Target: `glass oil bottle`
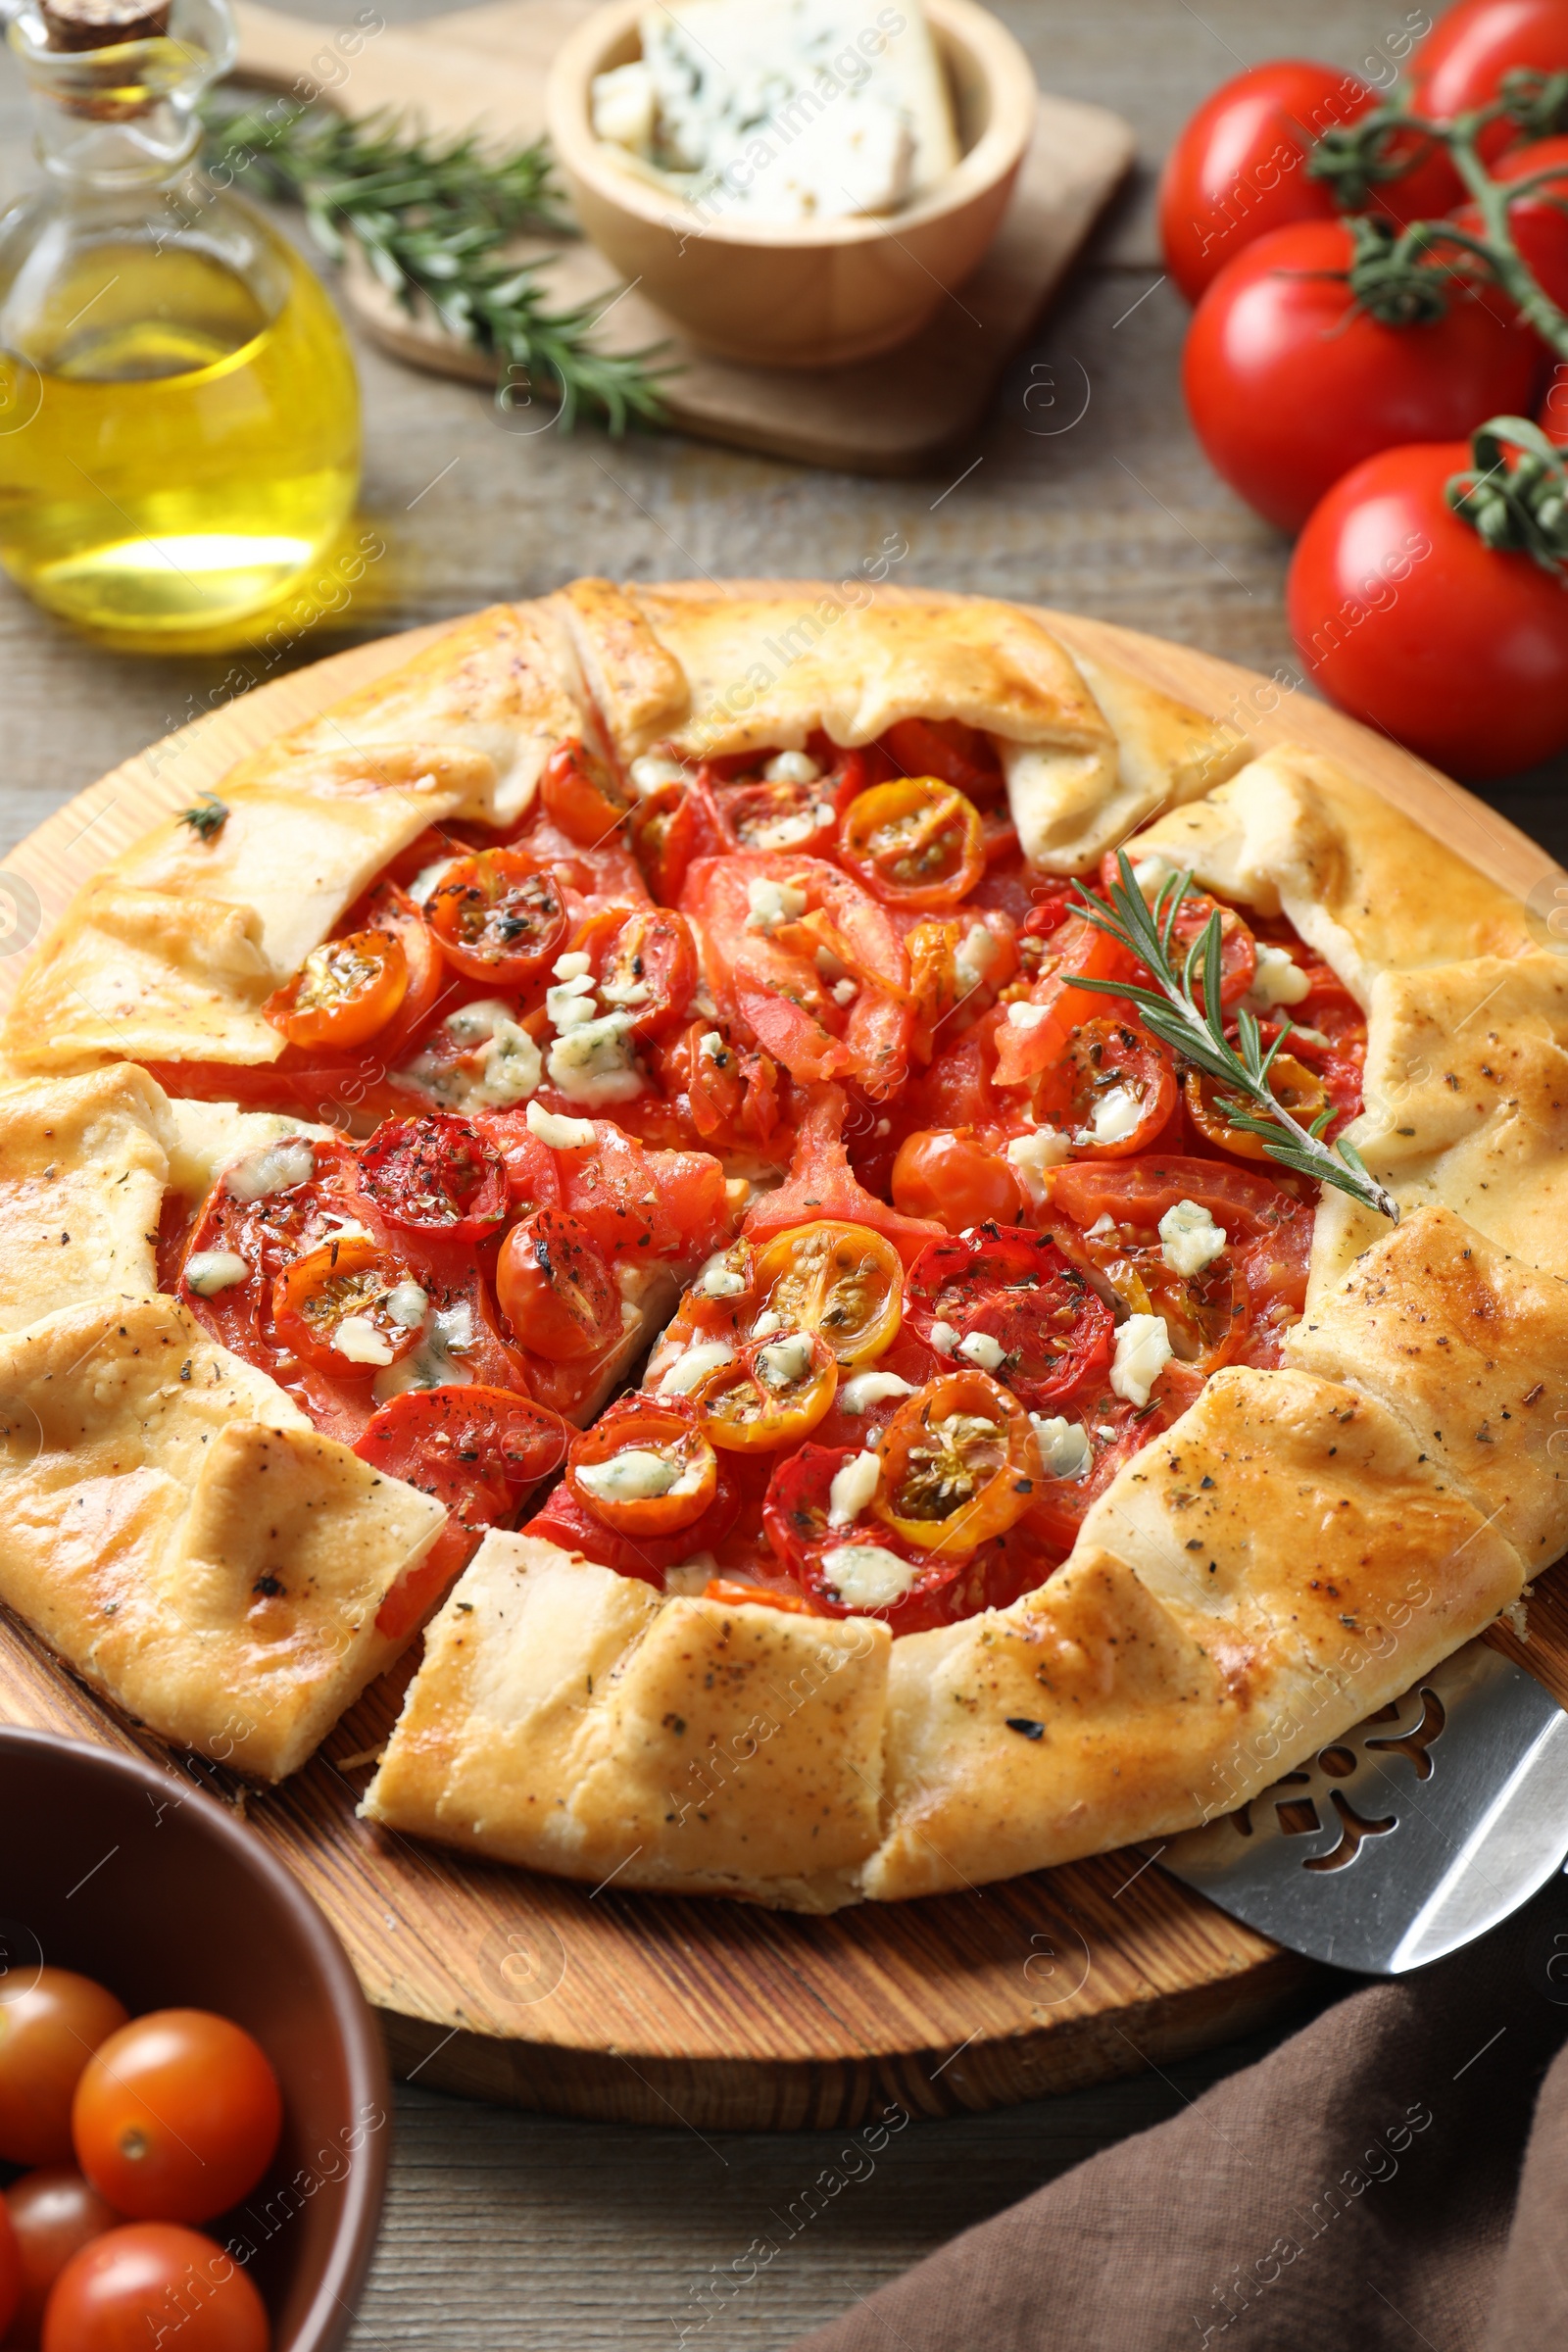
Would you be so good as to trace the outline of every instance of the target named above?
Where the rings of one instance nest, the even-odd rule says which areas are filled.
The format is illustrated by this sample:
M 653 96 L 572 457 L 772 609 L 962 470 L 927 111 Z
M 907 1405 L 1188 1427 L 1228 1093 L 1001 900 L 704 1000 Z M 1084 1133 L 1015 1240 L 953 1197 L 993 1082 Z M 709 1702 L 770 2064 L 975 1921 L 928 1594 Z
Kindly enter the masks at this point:
M 0 219 L 0 562 L 39 605 L 132 651 L 210 650 L 239 642 L 329 550 L 352 507 L 359 479 L 359 400 L 352 357 L 334 310 L 310 268 L 253 208 L 208 182 L 196 167 L 199 95 L 233 61 L 234 32 L 224 0 L 24 0 L 8 32 L 29 79 L 45 186 Z

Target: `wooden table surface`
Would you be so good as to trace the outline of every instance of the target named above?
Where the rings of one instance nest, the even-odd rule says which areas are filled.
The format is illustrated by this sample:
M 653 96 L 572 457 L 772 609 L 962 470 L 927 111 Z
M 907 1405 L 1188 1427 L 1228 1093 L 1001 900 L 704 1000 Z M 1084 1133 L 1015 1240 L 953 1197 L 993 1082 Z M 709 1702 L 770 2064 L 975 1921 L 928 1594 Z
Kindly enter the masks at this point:
M 1075 608 L 1298 677 L 1281 608 L 1286 545 L 1213 479 L 1186 428 L 1177 382 L 1185 309 L 1161 275 L 1152 218 L 1152 172 L 1186 115 L 1206 91 L 1247 64 L 1289 53 L 1363 68 L 1406 13 L 1373 0 L 1094 0 L 1074 13 L 1051 0 L 1003 0 L 1046 86 L 1116 107 L 1137 128 L 1142 167 L 1074 280 L 1005 381 L 984 434 L 941 478 L 901 484 L 812 473 L 685 441 L 509 433 L 484 394 L 360 350 L 368 433 L 363 516 L 386 547 L 336 626 L 301 640 L 283 660 L 307 662 L 344 643 L 548 588 L 586 568 L 623 577 L 811 573 L 854 564 L 897 534 L 908 550 L 891 577 Z M 1154 2124 L 1265 2044 L 1233 2047 L 1097 2090 L 969 2120 L 907 2126 L 862 2179 L 864 2156 L 839 2163 L 841 2135 L 719 2135 L 620 2130 L 472 2107 L 411 2087 L 399 2093 L 391 2203 L 353 2351 L 641 2352 L 697 2331 L 704 2280 L 760 2241 L 757 2278 L 703 2329 L 713 2352 L 776 2352 L 928 2250 L 1127 2132 Z M 99 773 L 237 689 L 276 674 L 266 656 L 161 662 L 110 656 L 74 638 L 0 581 L 0 853 Z M 1568 863 L 1567 762 L 1491 789 L 1486 797 Z M 9 57 L 0 63 L 0 192 L 30 180 L 25 103 Z M 389 22 L 435 14 L 418 0 L 377 0 Z M 350 18 L 358 0 L 309 12 Z M 824 2172 L 842 2185 L 807 2199 Z

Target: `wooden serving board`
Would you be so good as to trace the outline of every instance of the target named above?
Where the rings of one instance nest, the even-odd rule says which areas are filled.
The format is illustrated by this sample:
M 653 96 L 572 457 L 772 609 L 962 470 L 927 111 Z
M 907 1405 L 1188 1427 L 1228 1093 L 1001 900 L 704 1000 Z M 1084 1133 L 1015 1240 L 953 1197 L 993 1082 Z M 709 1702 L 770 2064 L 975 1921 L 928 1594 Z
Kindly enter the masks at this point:
M 318 1900 L 345 1942 L 402 2071 L 430 2085 L 588 2117 L 710 2129 L 851 2125 L 890 2098 L 925 2115 L 1003 2105 L 1124 2073 L 1249 2031 L 1281 2011 L 1312 1972 L 1129 1851 L 969 1892 L 809 1919 L 724 1901 L 596 1890 L 470 1861 L 360 1823 L 353 1810 L 400 1704 L 410 1663 L 367 1693 L 309 1767 L 279 1789 L 257 1794 L 215 1766 L 189 1769 L 234 1803 Z M 9 857 L 6 873 L 35 890 L 46 925 L 87 876 L 163 815 L 217 784 L 234 760 L 387 671 L 444 632 L 438 626 L 362 646 L 264 686 L 136 757 L 60 809 Z M 1460 788 L 1336 712 L 1210 657 L 1099 622 L 1042 613 L 1066 641 L 1237 723 L 1260 745 L 1292 736 L 1330 754 L 1520 897 L 1548 902 L 1561 872 L 1543 852 Z M 27 1633 L 0 1620 L 0 1718 L 109 1745 L 160 1749 L 61 1669 Z M 1490 1636 L 1568 1704 L 1568 1567 L 1538 1581 L 1527 1647 L 1499 1630 Z M 24 956 L 0 952 L 0 1010 L 14 992 Z
M 1129 124 L 1103 108 L 1041 93 L 1037 130 L 1001 231 L 985 262 L 909 343 L 871 361 L 817 372 L 747 368 L 702 352 L 587 243 L 518 249 L 558 254 L 547 275 L 552 305 L 599 305 L 605 348 L 624 352 L 664 344 L 674 368 L 665 395 L 672 422 L 698 436 L 823 466 L 878 474 L 915 474 L 940 462 L 976 429 L 998 381 L 1129 168 L 1135 145 Z M 356 115 L 390 106 L 439 133 L 479 128 L 497 142 L 530 141 L 544 129 L 544 80 L 551 57 L 595 0 L 510 0 L 374 33 L 316 24 L 239 0 L 239 74 L 265 86 L 323 97 Z M 343 292 L 363 326 L 376 341 L 413 364 L 489 384 L 497 379 L 494 362 L 445 334 L 431 318 L 412 318 L 362 268 L 346 273 Z

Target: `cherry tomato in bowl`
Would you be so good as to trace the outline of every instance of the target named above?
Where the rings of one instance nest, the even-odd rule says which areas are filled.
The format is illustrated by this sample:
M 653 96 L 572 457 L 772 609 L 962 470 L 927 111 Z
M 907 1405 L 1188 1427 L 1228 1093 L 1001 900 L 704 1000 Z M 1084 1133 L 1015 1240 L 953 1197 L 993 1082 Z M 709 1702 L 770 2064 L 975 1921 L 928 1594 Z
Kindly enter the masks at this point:
M 1539 343 L 1490 290 L 1471 291 L 1449 275 L 1445 315 L 1421 323 L 1389 326 L 1356 305 L 1345 277 L 1352 256 L 1351 232 L 1336 220 L 1282 227 L 1249 247 L 1213 281 L 1195 314 L 1183 358 L 1183 387 L 1195 431 L 1213 468 L 1259 514 L 1286 531 L 1298 530 L 1320 500 L 1348 470 L 1381 450 L 1414 442 L 1451 440 L 1498 414 L 1529 414 L 1541 367 Z
M 47 1966 L 27 1974 L 17 1970 L 0 1987 L 0 2158 L 26 2166 L 65 2164 L 72 2156 L 71 2107 L 77 2083 L 94 2050 L 127 2022 L 126 2008 L 103 1985 L 74 1972 Z
M 1460 778 L 1486 779 L 1527 767 L 1568 743 L 1568 592 L 1524 553 L 1493 551 L 1447 505 L 1444 486 L 1472 464 L 1468 444 L 1448 441 L 1389 450 L 1353 468 L 1327 493 L 1301 533 L 1288 574 L 1287 603 L 1292 635 L 1311 680 L 1341 708 Z
M 1497 97 L 1504 74 L 1522 69 L 1548 74 L 1568 71 L 1568 7 L 1563 0 L 1463 0 L 1445 11 L 1419 45 L 1411 61 L 1410 107 L 1434 120 L 1449 121 Z M 1480 133 L 1480 152 L 1491 162 L 1499 156 L 1517 134 L 1509 122 L 1499 120 Z
M 238 2203 L 263 2176 L 276 2147 L 282 2125 L 282 2102 L 275 2072 L 257 2040 L 237 2025 L 209 2011 L 177 2008 L 148 2013 L 127 2023 L 97 2048 L 84 2070 L 73 2102 L 73 2137 L 81 2173 L 118 2213 L 132 2219 L 191 2223 L 208 2220 Z
M 41 2339 L 42 2352 L 129 2352 L 130 2346 L 176 2342 L 180 2352 L 270 2352 L 271 2333 L 265 2305 L 247 2271 L 213 2239 L 185 2227 L 144 2222 L 116 2229 L 93 2240 L 66 2265 L 48 2301 Z
M 3 2192 L 18 2258 L 20 2291 L 9 2329 L 4 2326 L 5 2286 L 0 2278 L 0 2339 L 9 2347 L 36 2347 L 47 2299 L 58 2276 L 74 2255 L 122 2220 L 74 2165 L 62 2164 L 27 2172 Z M 0 2249 L 0 2274 L 5 2271 L 5 2257 Z

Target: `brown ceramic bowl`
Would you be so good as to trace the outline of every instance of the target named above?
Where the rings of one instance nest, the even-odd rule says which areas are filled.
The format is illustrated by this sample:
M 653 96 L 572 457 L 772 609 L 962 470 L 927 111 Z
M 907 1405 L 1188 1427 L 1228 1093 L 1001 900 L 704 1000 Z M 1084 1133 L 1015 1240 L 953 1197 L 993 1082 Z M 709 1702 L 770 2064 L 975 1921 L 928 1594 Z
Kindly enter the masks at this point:
M 102 1980 L 133 2014 L 175 2005 L 214 2009 L 245 2027 L 268 2052 L 282 2084 L 284 2135 L 270 2173 L 240 2210 L 203 2227 L 231 2248 L 242 2237 L 255 2250 L 247 2264 L 271 2315 L 273 2352 L 334 2352 L 350 2332 L 377 2232 L 388 2157 L 390 2087 L 378 2034 L 344 1952 L 319 1911 L 245 1828 L 170 1767 L 31 1731 L 0 1726 L 0 1960 L 11 1979 L 45 1960 Z
M 774 367 L 814 368 L 845 365 L 891 349 L 908 339 L 980 263 L 999 228 L 1035 123 L 1038 93 L 1028 58 L 1006 27 L 972 0 L 927 0 L 927 16 L 955 107 L 961 160 L 944 181 L 895 215 L 840 218 L 803 225 L 745 221 L 732 213 L 712 220 L 627 170 L 591 129 L 591 84 L 596 74 L 639 56 L 642 0 L 612 0 L 569 33 L 552 65 L 545 103 L 552 143 L 583 227 L 596 245 L 696 342 L 730 359 Z

